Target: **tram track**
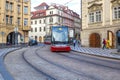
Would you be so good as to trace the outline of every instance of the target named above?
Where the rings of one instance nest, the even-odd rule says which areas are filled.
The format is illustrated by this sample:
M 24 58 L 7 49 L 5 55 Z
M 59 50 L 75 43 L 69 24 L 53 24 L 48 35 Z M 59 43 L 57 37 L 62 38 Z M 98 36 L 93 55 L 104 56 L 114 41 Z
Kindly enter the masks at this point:
M 76 73 L 74 74 L 78 73 L 78 75 L 82 74 L 83 75 L 89 78 L 89 79 L 94 78 L 91 80 L 103 80 L 105 76 L 109 76 L 107 75 L 109 74 L 105 74 L 106 72 L 110 73 L 110 75 L 113 71 L 113 73 L 115 72 L 119 73 L 117 75 L 112 75 L 114 76 L 112 77 L 117 76 L 118 79 L 118 75 L 120 72 L 116 67 L 113 67 L 113 69 L 110 65 L 102 66 L 102 62 L 101 64 L 99 63 L 93 64 L 96 62 L 92 61 L 94 62 L 90 61 L 89 63 L 89 57 L 90 57 L 91 60 L 92 58 L 90 56 L 85 57 L 88 58 L 88 60 L 85 59 L 84 55 L 80 57 L 83 59 L 79 60 L 73 59 L 71 57 L 69 58 L 66 56 L 61 55 L 63 56 L 60 55 L 62 54 L 66 55 L 66 54 L 71 56 L 71 55 L 75 56 L 73 57 L 76 58 L 75 55 L 71 54 L 71 51 L 70 53 L 62 52 L 55 52 L 49 56 L 54 57 L 58 57 L 58 61 L 53 60 L 49 57 L 47 57 L 43 54 L 38 53 L 39 55 L 45 59 L 47 59 L 48 62 L 48 60 L 50 61 L 54 64 L 55 62 L 55 65 L 59 66 L 59 65 L 63 67 L 61 68 L 66 68 L 67 70 L 65 71 L 70 70 L 71 73 Z M 64 63 L 60 62 L 59 58 L 60 59 L 63 61 L 65 61 L 61 59 L 67 59 L 67 61 L 74 62 L 74 65 L 78 65 L 75 67 L 76 66 L 70 66 L 72 65 L 65 63 L 67 62 L 62 62 Z M 89 68 L 85 69 L 81 64 L 88 66 L 90 66 Z M 95 56 L 96 59 L 93 58 L 93 60 L 96 60 L 97 58 Z M 95 73 L 98 73 L 99 70 L 99 75 Z M 105 60 L 103 58 L 103 60 L 101 59 L 103 61 Z M 105 65 L 104 62 L 103 63 L 103 65 Z M 89 72 L 94 71 L 91 73 Z M 79 57 L 78 55 L 77 58 Z M 119 64 L 118 67 L 119 69 Z M 105 78 L 108 79 L 107 77 Z M 73 63 L 71 64 L 73 65 Z M 98 59 L 99 60 L 99 57 Z M 114 69 L 115 68 L 117 69 Z M 108 71 L 109 69 L 109 72 Z
M 24 51 L 22 54 L 23 59 L 35 70 L 41 74 L 45 76 L 46 76 L 46 80 L 57 80 L 55 78 L 41 70 L 36 67 L 27 60 L 24 55 L 25 53 Z
M 53 62 L 39 55 L 37 52 L 39 50 L 38 48 L 35 52 L 36 55 L 45 61 L 49 63 L 58 67 L 67 71 L 81 76 L 86 77 L 92 80 L 100 80 L 100 79 L 94 76 L 89 75 L 83 72 L 81 72 L 69 67 L 70 66 L 64 66 L 60 64 Z M 55 51 L 55 53 L 56 53 L 56 52 Z
M 74 79 L 72 79 L 72 77 L 70 76 L 71 74 L 75 74 L 75 73 L 72 73 L 69 71 L 67 69 L 65 70 L 65 68 L 62 67 L 60 65 L 57 65 L 55 63 L 53 63 L 48 60 L 46 60 L 42 57 L 39 56 L 39 59 L 40 59 L 39 61 L 42 59 L 43 61 L 46 61 L 44 62 L 45 63 L 47 62 L 48 63 L 48 65 L 51 65 L 55 67 L 53 69 L 57 67 L 57 69 L 55 71 L 53 70 L 52 72 L 49 72 L 48 73 L 45 71 L 44 70 L 42 71 L 46 75 L 46 74 L 50 76 L 50 78 L 49 78 L 50 80 L 74 80 L 75 79 L 76 80 L 76 77 Z M 36 64 L 26 58 L 25 56 L 26 56 L 25 53 L 23 54 L 24 58 L 26 59 L 27 63 L 29 63 L 31 66 L 34 67 L 36 70 L 40 70 L 40 67 L 38 67 L 38 64 Z M 35 56 L 38 57 L 37 53 L 36 52 L 37 50 L 34 50 L 35 53 L 33 53 L 34 55 Z M 64 74 L 68 74 L 68 75 L 66 75 L 66 79 Z M 56 74 L 59 74 L 57 72 L 60 72 L 59 75 L 56 75 Z M 54 78 L 52 79 L 51 76 L 54 76 Z M 85 80 L 89 80 L 85 78 L 86 76 L 84 78 L 85 78 Z M 50 67 L 49 67 L 48 71 L 49 71 Z M 81 80 L 84 80 L 84 79 L 81 79 Z M 90 80 L 93 80 L 93 79 L 90 79 Z M 41 69 L 43 69 L 42 67 Z M 62 72 L 62 74 L 60 74 Z M 55 75 L 54 73 L 56 73 Z M 76 74 L 78 76 L 78 74 Z M 72 75 L 73 77 L 74 75 Z M 69 76 L 69 77 L 67 77 L 67 76 Z M 62 77 L 62 76 L 64 76 Z M 36 66 L 37 65 L 37 66 Z M 44 69 L 45 69 L 45 68 Z M 60 70 L 59 69 L 60 69 Z M 57 71 L 58 70 L 58 71 Z M 66 71 L 67 71 L 67 72 Z M 65 72 L 65 73 L 64 73 Z M 51 74 L 50 74 L 51 73 Z M 53 74 L 52 74 L 53 73 Z M 69 74 L 70 73 L 70 74 Z M 83 75 L 82 75 L 83 76 Z M 70 78 L 71 77 L 71 78 Z M 51 79 L 50 78 L 51 78 Z M 67 79 L 68 78 L 68 79 Z M 77 78 L 78 79 L 78 78 Z
M 45 73 L 41 70 L 36 68 L 35 66 L 31 64 L 25 59 L 24 55 L 27 51 L 28 50 L 23 50 L 19 52 L 18 50 L 17 52 L 15 51 L 17 53 L 13 53 L 13 52 L 6 55 L 7 59 L 5 59 L 5 63 L 6 67 L 12 76 L 13 76 L 14 80 L 39 80 L 37 79 L 42 80 L 57 80 L 55 78 Z M 9 65 L 10 61 L 12 61 L 11 64 L 10 63 Z M 14 59 L 15 57 L 17 59 Z M 9 56 L 9 60 L 8 58 Z M 13 56 L 14 58 L 12 58 Z
M 41 75 L 38 77 L 40 78 L 32 79 L 28 78 L 24 79 L 14 79 L 17 80 L 109 80 L 109 78 L 104 79 L 103 77 L 108 76 L 107 74 L 102 74 L 102 71 L 100 71 L 100 73 L 101 74 L 97 75 L 97 71 L 101 70 L 106 70 L 105 71 L 105 72 L 109 72 L 110 71 L 106 71 L 108 70 L 112 71 L 110 70 L 115 67 L 108 68 L 107 66 L 102 66 L 102 64 L 98 63 L 97 64 L 93 62 L 92 62 L 91 58 L 87 60 L 86 60 L 82 58 L 87 58 L 87 57 L 83 55 L 83 57 L 79 54 L 71 52 L 68 53 L 64 52 L 58 52 L 60 53 L 54 52 L 50 52 L 49 47 L 45 46 L 46 47 L 41 46 L 43 47 L 30 47 L 25 50 L 23 50 L 17 51 L 20 53 L 14 53 L 14 56 L 11 52 L 10 58 L 12 62 L 13 60 L 12 64 L 14 63 L 18 64 L 20 61 L 20 64 L 18 65 L 12 66 L 12 68 L 17 68 L 17 67 L 21 65 L 21 62 L 23 66 L 17 69 L 22 69 L 24 67 L 29 70 L 31 74 Z M 25 69 L 23 69 L 23 71 L 21 70 L 17 72 L 24 72 Z M 8 64 L 11 63 L 9 59 L 7 61 Z M 119 78 L 117 74 L 116 76 L 116 80 Z M 11 59 L 15 57 L 16 57 L 16 61 L 13 59 Z M 115 72 L 119 73 L 119 69 L 118 72 L 117 71 L 117 67 Z M 90 65 L 89 69 L 85 69 L 88 68 L 89 64 Z M 107 70 L 103 69 L 101 68 L 106 68 Z M 114 74 L 114 70 L 112 70 L 113 72 Z M 93 71 L 93 73 L 90 72 Z M 94 60 L 96 60 L 95 58 Z M 14 69 L 10 69 L 12 70 Z M 14 75 L 16 75 L 15 73 Z M 32 69 L 34 70 L 31 70 Z
M 68 52 L 71 54 L 64 53 L 66 54 L 61 54 L 61 53 L 57 55 L 60 55 L 68 58 L 71 59 L 81 62 L 81 61 L 87 63 L 87 64 L 91 64 L 104 67 L 104 68 L 108 68 L 118 70 L 120 70 L 120 64 L 119 66 L 120 62 L 115 62 L 107 60 L 96 58 L 95 57 L 93 58 L 94 57 L 90 58 L 89 56 L 89 60 L 86 60 L 84 59 L 88 57 L 82 55 L 82 58 L 80 54 L 72 53 L 74 52 Z M 97 63 L 93 61 L 96 60 L 97 62 Z M 103 63 L 104 61 L 104 65 Z M 118 61 L 118 60 L 117 59 L 117 61 Z M 111 63 L 112 63 L 112 64 L 111 65 Z M 113 64 L 114 64 L 114 65 L 113 66 Z M 114 66 L 115 66 L 115 67 L 114 68 Z M 117 67 L 116 68 L 116 66 L 117 66 Z

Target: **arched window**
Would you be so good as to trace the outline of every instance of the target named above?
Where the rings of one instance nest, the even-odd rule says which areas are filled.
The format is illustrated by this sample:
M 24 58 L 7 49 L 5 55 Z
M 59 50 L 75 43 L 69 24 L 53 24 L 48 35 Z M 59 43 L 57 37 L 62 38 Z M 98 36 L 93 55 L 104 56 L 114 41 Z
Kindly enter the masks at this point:
M 39 40 L 39 42 L 42 42 L 42 37 L 40 35 Z

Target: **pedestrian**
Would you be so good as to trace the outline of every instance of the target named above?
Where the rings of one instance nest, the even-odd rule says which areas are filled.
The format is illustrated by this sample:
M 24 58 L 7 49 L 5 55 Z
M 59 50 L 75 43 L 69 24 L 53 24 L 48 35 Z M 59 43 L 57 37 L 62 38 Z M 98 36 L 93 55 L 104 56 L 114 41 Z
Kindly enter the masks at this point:
M 74 39 L 73 42 L 74 49 L 75 49 L 76 43 L 76 39 Z
M 77 43 L 78 47 L 82 47 L 81 46 L 80 40 L 77 40 Z
M 102 49 L 106 48 L 106 40 L 104 38 L 102 44 L 103 42 L 103 45 Z
M 109 49 L 110 49 L 110 40 L 106 40 L 106 48 Z

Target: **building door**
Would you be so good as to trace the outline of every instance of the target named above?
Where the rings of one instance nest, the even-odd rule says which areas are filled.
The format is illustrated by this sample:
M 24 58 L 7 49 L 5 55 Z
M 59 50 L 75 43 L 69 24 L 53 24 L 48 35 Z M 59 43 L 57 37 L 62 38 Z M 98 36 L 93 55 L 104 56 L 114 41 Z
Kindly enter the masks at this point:
M 113 48 L 114 48 L 114 38 L 115 40 L 114 35 L 112 31 L 108 31 L 108 39 L 110 42 L 110 47 Z
M 96 47 L 100 48 L 101 46 L 100 42 L 101 44 L 100 40 L 101 42 L 100 35 L 98 33 L 94 33 L 90 35 L 89 42 L 89 46 L 92 47 Z
M 116 42 L 117 48 L 119 48 L 120 50 L 120 29 L 119 31 L 117 31 L 116 36 L 117 38 L 117 42 L 116 40 L 117 44 Z
M 35 36 L 35 40 L 37 41 L 37 36 Z
M 39 40 L 39 42 L 42 42 L 42 37 L 40 35 Z

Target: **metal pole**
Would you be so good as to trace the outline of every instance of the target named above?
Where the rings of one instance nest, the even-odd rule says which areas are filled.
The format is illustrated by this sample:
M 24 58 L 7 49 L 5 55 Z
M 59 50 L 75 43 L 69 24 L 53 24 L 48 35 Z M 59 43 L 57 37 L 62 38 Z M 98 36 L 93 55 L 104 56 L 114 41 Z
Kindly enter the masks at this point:
M 3 47 L 3 33 L 2 35 L 2 49 Z
M 2 32 L 1 31 L 2 39 L 2 48 L 3 46 L 3 42 L 4 34 L 6 33 Z

